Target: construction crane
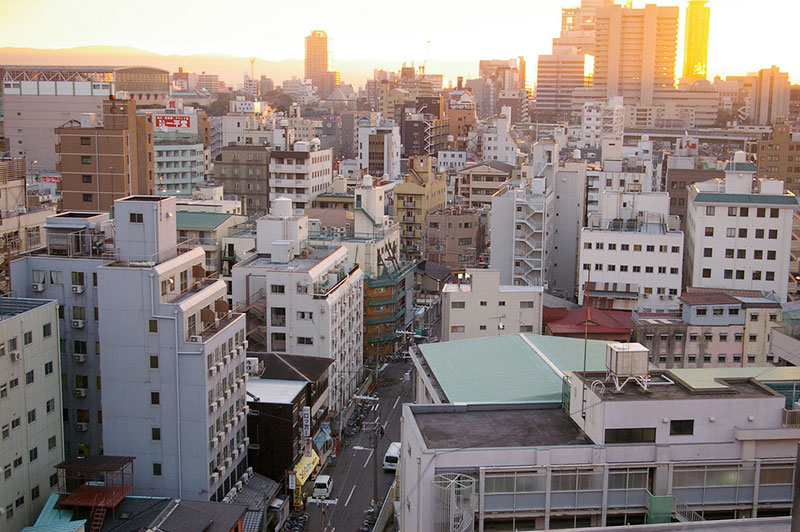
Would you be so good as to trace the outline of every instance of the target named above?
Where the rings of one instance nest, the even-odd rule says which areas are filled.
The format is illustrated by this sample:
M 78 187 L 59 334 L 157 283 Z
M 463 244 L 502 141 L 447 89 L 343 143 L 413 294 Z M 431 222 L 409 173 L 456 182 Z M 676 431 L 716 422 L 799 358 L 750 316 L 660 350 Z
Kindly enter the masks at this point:
M 429 55 L 429 51 L 431 42 L 432 41 L 428 40 L 426 42 L 425 52 L 423 60 L 422 66 L 419 67 L 420 75 L 420 76 L 424 76 L 425 75 L 425 71 L 427 60 Z

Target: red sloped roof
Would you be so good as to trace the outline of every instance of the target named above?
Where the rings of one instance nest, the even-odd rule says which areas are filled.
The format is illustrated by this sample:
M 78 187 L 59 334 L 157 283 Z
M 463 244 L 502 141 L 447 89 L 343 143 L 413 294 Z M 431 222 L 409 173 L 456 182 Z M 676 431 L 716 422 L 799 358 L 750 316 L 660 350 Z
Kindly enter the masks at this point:
M 606 310 L 588 307 L 573 309 L 551 309 L 545 308 L 543 314 L 543 323 L 552 334 L 574 334 L 584 332 L 588 320 L 588 330 L 589 334 L 608 333 L 629 333 L 631 329 L 631 311 Z M 557 310 L 561 313 L 551 312 Z

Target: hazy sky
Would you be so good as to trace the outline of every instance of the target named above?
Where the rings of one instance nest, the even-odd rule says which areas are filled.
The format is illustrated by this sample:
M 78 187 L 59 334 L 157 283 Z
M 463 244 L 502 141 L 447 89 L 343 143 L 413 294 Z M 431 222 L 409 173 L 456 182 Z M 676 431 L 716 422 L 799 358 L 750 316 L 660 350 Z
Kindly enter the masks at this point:
M 533 67 L 536 55 L 550 53 L 551 40 L 560 30 L 560 9 L 562 5 L 577 5 L 580 0 L 505 0 L 479 1 L 407 0 L 397 3 L 372 0 L 307 1 L 254 0 L 173 2 L 146 0 L 130 3 L 93 0 L 0 0 L 0 46 L 59 48 L 87 45 L 127 45 L 164 54 L 216 53 L 273 60 L 303 58 L 303 37 L 313 28 L 327 31 L 334 60 L 369 59 L 391 61 L 405 60 L 420 63 L 425 59 L 476 61 L 481 58 L 504 58 L 523 55 Z M 709 74 L 742 74 L 775 64 L 789 73 L 794 82 L 800 82 L 800 55 L 793 44 L 800 7 L 798 0 L 710 0 L 711 14 Z M 659 5 L 680 5 L 683 19 L 686 0 L 662 0 Z M 681 26 L 676 72 L 680 74 L 683 30 Z M 645 0 L 634 0 L 634 7 L 645 5 Z

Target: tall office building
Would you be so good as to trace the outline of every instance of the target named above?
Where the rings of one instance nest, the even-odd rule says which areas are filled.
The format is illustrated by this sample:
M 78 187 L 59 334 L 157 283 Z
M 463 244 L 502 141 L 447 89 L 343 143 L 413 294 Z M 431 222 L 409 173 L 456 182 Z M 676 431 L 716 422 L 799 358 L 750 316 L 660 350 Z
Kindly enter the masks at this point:
M 315 30 L 305 37 L 305 78 L 312 80 L 312 85 L 318 87 L 322 87 L 325 81 L 325 75 L 328 70 L 329 61 L 328 52 L 328 38 L 326 33 L 321 30 Z
M 597 9 L 595 55 L 594 86 L 606 88 L 606 97 L 621 96 L 635 100 L 642 106 L 653 106 L 654 89 L 674 87 L 679 7 L 661 7 L 651 3 L 640 9 L 625 8 L 619 4 Z
M 753 123 L 759 125 L 768 125 L 775 124 L 778 120 L 789 116 L 789 104 L 791 87 L 787 72 L 781 72 L 778 67 L 773 65 L 769 68 L 760 70 L 756 75 L 756 82 L 753 86 L 751 112 Z
M 707 0 L 690 0 L 686 9 L 686 20 L 684 50 L 683 77 L 692 80 L 706 79 L 707 75 L 708 42 L 710 13 L 710 8 L 706 6 Z

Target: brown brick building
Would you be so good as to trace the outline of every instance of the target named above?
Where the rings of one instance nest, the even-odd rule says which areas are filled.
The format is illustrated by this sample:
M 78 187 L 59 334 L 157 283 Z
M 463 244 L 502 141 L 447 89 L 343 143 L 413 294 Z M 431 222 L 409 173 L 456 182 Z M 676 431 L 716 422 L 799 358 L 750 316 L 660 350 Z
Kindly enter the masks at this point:
M 461 270 L 465 268 L 478 266 L 479 259 L 485 248 L 485 228 L 481 223 L 481 214 L 474 208 L 456 206 L 439 210 L 428 214 L 425 223 L 426 232 L 425 249 L 425 260 L 436 262 L 454 270 Z
M 136 103 L 131 100 L 116 100 L 110 99 L 103 102 L 103 126 L 98 126 L 97 117 L 91 114 L 83 115 L 81 122 L 72 121 L 56 129 L 57 143 L 55 147 L 58 157 L 57 168 L 62 177 L 59 189 L 62 195 L 62 210 L 77 210 L 110 211 L 116 199 L 138 194 L 146 195 L 155 194 L 153 125 L 144 117 L 136 116 Z
M 772 134 L 757 142 L 754 147 L 757 158 L 757 177 L 778 179 L 784 182 L 785 188 L 796 195 L 800 194 L 800 140 L 793 140 L 790 125 L 779 123 L 772 126 Z
M 222 186 L 226 195 L 234 195 L 241 198 L 247 214 L 266 214 L 269 210 L 269 172 L 270 150 L 264 146 L 254 145 L 231 145 L 223 148 L 221 154 L 216 157 L 213 174 L 215 185 Z

